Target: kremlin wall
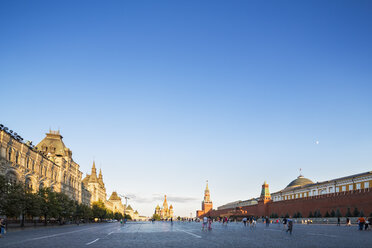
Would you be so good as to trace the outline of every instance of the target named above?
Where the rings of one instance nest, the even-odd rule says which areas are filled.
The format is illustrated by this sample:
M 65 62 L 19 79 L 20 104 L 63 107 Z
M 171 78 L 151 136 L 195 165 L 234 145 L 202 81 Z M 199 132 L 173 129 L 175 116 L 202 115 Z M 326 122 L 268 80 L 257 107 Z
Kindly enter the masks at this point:
M 209 198 L 209 193 L 208 184 L 206 189 L 204 199 L 208 198 L 209 202 L 202 201 L 202 210 L 197 210 L 197 217 L 211 216 L 215 218 L 220 217 L 242 218 L 244 216 L 270 216 L 283 217 L 287 215 L 292 217 L 298 215 L 305 218 L 311 217 L 315 212 L 319 213 L 323 218 L 327 213 L 335 212 L 339 212 L 341 216 L 347 216 L 348 211 L 352 213 L 356 209 L 365 216 L 372 214 L 372 191 L 370 187 L 372 184 L 372 171 L 358 174 L 322 182 L 315 183 L 301 175 L 290 183 L 283 190 L 270 194 L 269 190 L 269 186 L 266 182 L 262 185 L 261 196 L 244 201 L 237 201 L 218 207 L 217 210 L 212 209 L 212 203 Z

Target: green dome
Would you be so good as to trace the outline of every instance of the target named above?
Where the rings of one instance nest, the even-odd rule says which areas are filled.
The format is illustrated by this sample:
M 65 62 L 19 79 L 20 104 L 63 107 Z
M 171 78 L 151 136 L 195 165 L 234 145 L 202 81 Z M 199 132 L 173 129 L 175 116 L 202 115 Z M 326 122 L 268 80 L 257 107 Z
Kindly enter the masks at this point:
M 315 183 L 309 179 L 305 178 L 301 175 L 296 179 L 294 180 L 289 184 L 287 185 L 286 189 L 291 188 L 302 186 L 310 184 L 311 184 Z

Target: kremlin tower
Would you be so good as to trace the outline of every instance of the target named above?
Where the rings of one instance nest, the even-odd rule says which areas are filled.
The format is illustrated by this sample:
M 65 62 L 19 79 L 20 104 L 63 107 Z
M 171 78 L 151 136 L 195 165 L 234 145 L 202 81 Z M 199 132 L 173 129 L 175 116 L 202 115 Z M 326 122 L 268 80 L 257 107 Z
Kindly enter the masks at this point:
M 211 200 L 210 199 L 210 193 L 208 185 L 208 179 L 206 183 L 206 188 L 204 192 L 204 200 L 202 202 L 202 210 L 198 210 L 196 214 L 197 217 L 201 217 L 200 216 L 208 213 L 213 208 L 213 204 Z

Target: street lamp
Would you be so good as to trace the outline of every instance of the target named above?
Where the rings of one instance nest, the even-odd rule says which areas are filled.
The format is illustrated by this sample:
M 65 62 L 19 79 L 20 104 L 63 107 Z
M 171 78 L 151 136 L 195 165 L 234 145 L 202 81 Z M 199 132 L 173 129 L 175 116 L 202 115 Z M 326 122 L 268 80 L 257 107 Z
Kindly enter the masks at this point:
M 124 217 L 125 219 L 125 214 L 127 206 L 127 202 L 129 198 L 130 200 L 130 198 L 124 195 L 120 194 L 118 194 L 119 196 L 125 198 L 125 204 L 124 213 Z

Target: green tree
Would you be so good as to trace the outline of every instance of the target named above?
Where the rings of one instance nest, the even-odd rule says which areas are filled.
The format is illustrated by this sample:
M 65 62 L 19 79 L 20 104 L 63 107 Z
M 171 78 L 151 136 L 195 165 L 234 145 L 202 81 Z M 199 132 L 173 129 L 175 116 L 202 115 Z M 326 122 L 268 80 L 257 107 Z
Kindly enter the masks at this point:
M 126 217 L 124 218 L 128 220 L 132 220 L 132 217 L 129 215 L 127 214 L 126 213 L 124 217 Z
M 326 217 L 330 217 L 331 216 L 327 210 L 325 216 Z
M 336 212 L 336 217 L 342 217 L 342 215 L 339 209 L 337 209 Z
M 331 214 L 330 213 L 331 217 L 335 217 L 336 215 L 335 211 L 332 209 Z
M 309 218 L 313 218 L 314 217 L 312 211 L 310 211 L 308 217 Z
M 157 214 L 153 214 L 152 219 L 159 221 L 161 219 L 159 215 Z
M 114 214 L 114 219 L 118 220 L 123 219 L 124 216 L 120 213 L 116 212 Z
M 364 217 L 364 213 L 363 210 L 361 210 L 359 216 L 360 217 Z
M 92 204 L 92 214 L 94 218 L 97 218 L 101 220 L 105 219 L 107 214 L 106 209 L 103 202 L 101 201 L 97 201 Z
M 353 212 L 353 217 L 359 217 L 360 212 L 359 211 L 356 207 Z
M 352 214 L 349 207 L 347 210 L 347 212 L 345 216 L 348 217 L 352 217 Z

